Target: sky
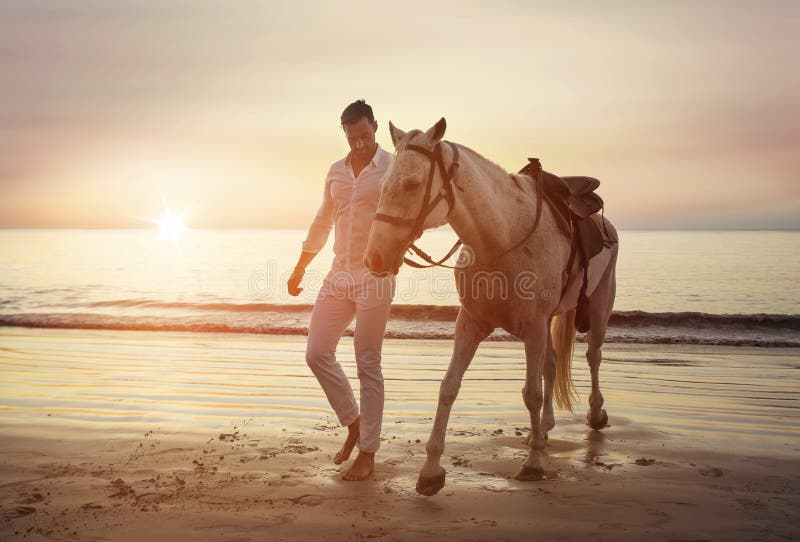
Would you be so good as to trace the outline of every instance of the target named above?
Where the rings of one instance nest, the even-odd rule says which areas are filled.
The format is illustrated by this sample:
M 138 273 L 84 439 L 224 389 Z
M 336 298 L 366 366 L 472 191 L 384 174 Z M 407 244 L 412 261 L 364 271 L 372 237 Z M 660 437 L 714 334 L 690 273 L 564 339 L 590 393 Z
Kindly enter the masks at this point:
M 800 229 L 800 2 L 648 2 L 529 2 L 525 1 L 361 2 L 74 1 L 4 0 L 0 5 L 0 227 L 151 228 L 148 218 L 161 218 L 165 200 L 172 210 L 185 210 L 185 225 L 194 228 L 308 228 L 321 200 L 325 172 L 349 150 L 338 122 L 343 107 L 363 97 L 375 108 L 380 145 L 392 151 L 388 121 L 403 129 L 428 129 L 443 115 L 449 124 L 445 138 L 465 145 L 513 172 L 522 167 L 529 156 L 539 157 L 547 171 L 562 175 L 587 175 L 599 178 L 607 216 L 622 229 Z

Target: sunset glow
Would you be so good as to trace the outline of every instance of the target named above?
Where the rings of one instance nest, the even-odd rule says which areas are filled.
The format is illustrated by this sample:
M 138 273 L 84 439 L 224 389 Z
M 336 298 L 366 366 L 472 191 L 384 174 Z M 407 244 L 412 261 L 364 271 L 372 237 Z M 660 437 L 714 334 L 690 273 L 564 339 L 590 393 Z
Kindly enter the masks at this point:
M 735 2 L 506 3 L 407 3 L 400 14 L 394 5 L 355 0 L 345 11 L 370 13 L 371 25 L 343 16 L 339 4 L 316 3 L 314 8 L 267 2 L 225 4 L 140 2 L 103 3 L 8 0 L 0 3 L 2 98 L 0 102 L 0 227 L 141 228 L 141 216 L 152 216 L 152 189 L 163 188 L 172 201 L 191 202 L 193 227 L 207 229 L 307 228 L 321 201 L 325 172 L 349 150 L 338 121 L 343 106 L 364 97 L 375 109 L 380 147 L 393 152 L 387 122 L 409 129 L 426 129 L 443 116 L 448 120 L 447 138 L 471 148 L 510 171 L 517 171 L 531 155 L 541 158 L 545 170 L 561 175 L 587 175 L 599 178 L 607 211 L 620 229 L 800 229 L 800 200 L 796 187 L 799 103 L 797 69 L 800 53 L 796 38 L 800 2 L 771 1 L 762 8 Z

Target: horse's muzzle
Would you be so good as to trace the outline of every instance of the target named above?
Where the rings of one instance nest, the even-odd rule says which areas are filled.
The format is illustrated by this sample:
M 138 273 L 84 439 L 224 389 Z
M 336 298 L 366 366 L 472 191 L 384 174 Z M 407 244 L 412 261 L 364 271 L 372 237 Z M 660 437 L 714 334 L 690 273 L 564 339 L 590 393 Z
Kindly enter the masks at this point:
M 371 254 L 373 255 L 366 254 L 364 258 L 364 264 L 371 272 L 375 273 L 379 273 L 384 272 L 383 265 L 383 259 L 380 254 L 376 253 Z
M 391 262 L 387 262 L 379 252 L 373 252 L 375 253 L 365 255 L 364 262 L 365 266 L 374 274 L 380 276 L 384 276 L 391 273 L 396 275 L 399 271 L 400 263 L 399 261 L 392 264 Z

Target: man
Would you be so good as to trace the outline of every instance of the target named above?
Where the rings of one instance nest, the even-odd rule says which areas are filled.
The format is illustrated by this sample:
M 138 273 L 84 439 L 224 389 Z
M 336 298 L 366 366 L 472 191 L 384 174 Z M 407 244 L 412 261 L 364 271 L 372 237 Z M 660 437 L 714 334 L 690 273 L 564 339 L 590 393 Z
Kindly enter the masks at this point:
M 334 463 L 340 464 L 349 458 L 354 446 L 358 444 L 359 452 L 351 467 L 341 476 L 345 480 L 363 480 L 373 472 L 375 452 L 379 449 L 384 397 L 383 378 L 380 365 L 382 343 L 395 286 L 395 276 L 376 277 L 367 270 L 363 261 L 370 229 L 378 205 L 380 182 L 391 161 L 391 155 L 379 147 L 375 140 L 377 126 L 372 109 L 363 99 L 346 106 L 341 116 L 341 123 L 351 151 L 345 158 L 333 164 L 326 177 L 322 203 L 310 228 L 297 265 L 287 284 L 290 295 L 297 295 L 303 290 L 299 286 L 306 267 L 327 241 L 331 227 L 335 226 L 334 262 L 320 289 L 311 317 L 306 354 L 307 363 L 318 380 L 341 424 L 348 427 L 348 434 L 344 444 L 334 458 Z M 354 336 L 355 355 L 360 386 L 360 408 L 335 353 L 338 341 L 354 317 L 356 321 Z

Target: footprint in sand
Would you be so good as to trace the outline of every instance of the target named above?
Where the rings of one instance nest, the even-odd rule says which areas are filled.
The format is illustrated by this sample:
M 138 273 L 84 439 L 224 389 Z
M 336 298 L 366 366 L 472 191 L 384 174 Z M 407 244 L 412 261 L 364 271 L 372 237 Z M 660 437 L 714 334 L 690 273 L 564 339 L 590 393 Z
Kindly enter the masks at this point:
M 137 504 L 153 504 L 160 503 L 175 495 L 163 493 L 155 492 L 150 492 L 148 493 L 140 494 L 135 497 Z
M 293 443 L 288 445 L 281 449 L 282 452 L 289 453 L 303 454 L 317 451 L 321 450 L 315 446 L 306 446 L 302 444 Z
M 12 509 L 6 510 L 4 512 L 5 519 L 9 520 L 28 515 L 33 513 L 37 511 L 36 507 L 26 506 L 18 506 Z
M 296 520 L 296 516 L 290 513 L 286 513 L 280 515 L 268 517 L 261 521 L 261 526 L 275 527 L 276 526 L 285 525 L 293 522 Z
M 702 476 L 716 478 L 720 478 L 725 473 L 721 469 L 713 467 L 698 469 L 698 471 Z
M 135 492 L 131 486 L 124 482 L 121 478 L 114 479 L 110 484 L 116 491 L 114 494 L 110 495 L 111 498 L 124 497 L 135 494 Z
M 24 492 L 19 500 L 20 503 L 25 505 L 30 504 L 34 504 L 40 502 L 44 500 L 44 497 L 40 494 L 42 493 L 34 492 L 30 494 Z
M 295 504 L 299 504 L 307 506 L 319 506 L 326 500 L 324 496 L 320 495 L 312 494 L 306 494 L 301 496 L 287 499 L 289 501 Z

